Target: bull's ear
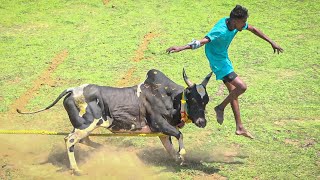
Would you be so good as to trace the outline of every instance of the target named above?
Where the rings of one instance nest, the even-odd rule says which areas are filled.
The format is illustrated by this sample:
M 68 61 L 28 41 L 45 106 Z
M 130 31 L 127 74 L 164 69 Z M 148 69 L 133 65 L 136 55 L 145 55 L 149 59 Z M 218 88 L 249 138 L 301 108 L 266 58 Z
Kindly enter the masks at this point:
M 188 86 L 189 87 L 193 86 L 195 84 L 189 80 L 185 72 L 185 70 L 183 67 L 183 77 L 185 82 Z
M 212 75 L 212 72 L 210 72 L 205 78 L 201 84 L 201 86 L 202 84 L 205 88 Z

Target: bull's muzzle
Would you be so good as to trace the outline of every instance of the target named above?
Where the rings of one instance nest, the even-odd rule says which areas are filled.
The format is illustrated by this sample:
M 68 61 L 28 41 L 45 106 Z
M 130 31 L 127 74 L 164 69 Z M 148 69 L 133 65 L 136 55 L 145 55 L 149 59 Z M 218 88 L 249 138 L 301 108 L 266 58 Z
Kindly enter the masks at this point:
M 196 126 L 201 127 L 199 128 L 204 128 L 206 125 L 206 119 L 202 118 L 198 118 L 195 122 Z

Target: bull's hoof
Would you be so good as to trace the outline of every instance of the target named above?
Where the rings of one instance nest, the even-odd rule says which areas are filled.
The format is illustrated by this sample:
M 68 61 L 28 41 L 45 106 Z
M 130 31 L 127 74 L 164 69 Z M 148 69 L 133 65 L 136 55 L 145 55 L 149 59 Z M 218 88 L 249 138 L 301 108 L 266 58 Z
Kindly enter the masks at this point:
M 72 169 L 72 175 L 78 176 L 82 176 L 83 174 L 83 172 L 81 170 L 77 169 L 78 170 Z
M 180 150 L 179 154 L 181 155 L 185 155 L 186 154 L 186 150 L 184 148 Z
M 184 156 L 180 155 L 179 157 L 179 161 L 181 166 L 185 164 L 185 160 Z
M 187 166 L 188 164 L 184 161 L 183 160 L 180 164 L 180 166 Z

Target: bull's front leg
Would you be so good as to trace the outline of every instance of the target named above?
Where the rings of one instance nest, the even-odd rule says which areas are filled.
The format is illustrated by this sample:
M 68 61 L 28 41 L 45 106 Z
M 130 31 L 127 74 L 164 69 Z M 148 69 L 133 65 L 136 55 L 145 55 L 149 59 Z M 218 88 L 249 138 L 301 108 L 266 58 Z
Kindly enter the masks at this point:
M 181 164 L 182 166 L 185 162 L 185 156 L 186 152 L 183 141 L 183 137 L 182 133 L 178 131 L 180 133 L 178 137 L 176 137 L 178 141 L 179 145 L 178 157 L 174 149 L 172 142 L 170 138 L 170 136 L 159 137 L 162 143 L 166 150 L 176 161 L 181 160 L 180 166 Z
M 158 131 L 164 133 L 165 135 L 169 135 L 166 137 L 160 137 L 160 139 L 162 142 L 165 148 L 169 153 L 173 155 L 175 153 L 173 148 L 172 143 L 169 138 L 169 136 L 172 136 L 176 137 L 179 143 L 179 149 L 178 153 L 179 157 L 178 157 L 181 161 L 181 165 L 184 164 L 185 159 L 184 157 L 186 153 L 186 152 L 183 141 L 183 136 L 181 132 L 173 126 L 171 125 L 164 119 L 159 118 L 159 119 L 156 120 L 161 120 L 152 122 L 151 126 Z M 155 117 L 154 121 L 156 119 Z
M 164 147 L 169 154 L 177 161 L 179 160 L 179 158 L 176 153 L 173 146 L 171 139 L 171 137 L 169 136 L 159 136 L 160 139 Z
M 179 165 L 183 165 L 185 161 L 185 156 L 186 152 L 183 141 L 183 135 L 179 130 L 180 134 L 180 137 L 176 139 L 178 139 L 179 147 L 179 156 L 180 154 L 179 158 L 181 159 L 181 164 Z

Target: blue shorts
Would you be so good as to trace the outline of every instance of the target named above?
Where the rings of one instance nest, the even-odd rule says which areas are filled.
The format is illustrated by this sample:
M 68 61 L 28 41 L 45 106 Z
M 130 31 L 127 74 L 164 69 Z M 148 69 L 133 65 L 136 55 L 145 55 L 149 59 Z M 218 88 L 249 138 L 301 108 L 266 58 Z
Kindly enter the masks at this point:
M 224 83 L 228 82 L 229 83 L 233 81 L 238 75 L 233 71 L 234 72 L 232 72 L 227 75 L 223 77 L 223 81 Z
M 227 59 L 223 61 L 218 61 L 210 62 L 210 67 L 214 74 L 215 74 L 216 78 L 216 80 L 223 80 L 224 77 L 232 72 L 234 72 L 234 71 L 231 61 L 228 59 Z

